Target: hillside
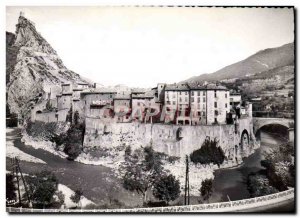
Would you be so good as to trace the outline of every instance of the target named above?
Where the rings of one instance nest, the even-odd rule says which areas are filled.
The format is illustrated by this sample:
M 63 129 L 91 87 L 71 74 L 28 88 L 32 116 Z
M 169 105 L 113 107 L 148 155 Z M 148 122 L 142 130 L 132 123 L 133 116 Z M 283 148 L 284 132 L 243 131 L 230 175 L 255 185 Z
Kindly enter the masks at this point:
M 22 15 L 20 15 L 16 29 L 16 34 L 6 32 L 6 77 L 7 103 L 11 112 L 26 115 L 30 111 L 31 107 L 45 96 L 45 93 L 50 93 L 53 99 L 60 90 L 60 84 L 64 82 L 69 82 L 73 83 L 78 82 L 86 82 L 79 75 L 66 68 L 55 50 L 51 46 L 40 34 L 36 29 L 34 23 L 29 20 Z
M 290 43 L 282 46 L 281 47 L 271 48 L 260 51 L 246 59 L 223 68 L 213 73 L 209 74 L 205 74 L 198 76 L 193 77 L 183 82 L 194 82 L 213 81 L 217 81 L 226 79 L 241 78 L 273 69 L 294 64 L 294 43 Z

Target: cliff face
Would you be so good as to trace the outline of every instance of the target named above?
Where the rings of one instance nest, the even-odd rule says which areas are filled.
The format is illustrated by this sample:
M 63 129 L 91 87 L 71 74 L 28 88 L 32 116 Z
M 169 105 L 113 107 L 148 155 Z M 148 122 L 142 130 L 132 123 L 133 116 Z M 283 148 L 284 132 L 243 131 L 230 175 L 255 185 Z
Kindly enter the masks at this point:
M 78 82 L 85 82 L 79 75 L 71 71 L 66 68 L 54 49 L 51 46 L 37 31 L 33 22 L 21 15 L 16 26 L 16 32 L 14 36 L 11 32 L 6 34 L 6 43 L 7 47 L 6 52 L 7 61 L 6 59 L 7 91 L 7 102 L 11 112 L 18 113 L 26 116 L 33 105 L 40 101 L 45 96 L 45 93 L 51 93 L 52 99 L 60 90 L 60 83 L 67 82 L 73 83 Z

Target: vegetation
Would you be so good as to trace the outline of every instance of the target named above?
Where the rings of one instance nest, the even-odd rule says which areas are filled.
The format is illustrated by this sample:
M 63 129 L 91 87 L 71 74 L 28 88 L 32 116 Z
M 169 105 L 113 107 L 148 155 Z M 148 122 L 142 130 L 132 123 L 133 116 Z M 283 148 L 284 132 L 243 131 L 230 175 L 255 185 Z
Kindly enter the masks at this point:
M 79 205 L 78 204 L 83 194 L 83 191 L 81 189 L 77 189 L 73 195 L 72 194 L 70 198 L 75 204 Z
M 130 191 L 135 191 L 139 194 L 142 194 L 143 198 L 143 203 L 146 204 L 147 200 L 147 192 L 152 186 L 156 180 L 162 173 L 162 163 L 159 155 L 157 155 L 154 151 L 152 147 L 145 147 L 142 152 L 138 151 L 134 153 L 127 156 L 127 160 L 125 164 L 125 173 L 123 177 L 123 187 Z
M 213 180 L 211 179 L 204 179 L 206 180 L 202 181 L 200 191 L 199 189 L 202 199 L 205 201 L 209 200 L 210 196 L 212 195 L 213 189 Z
M 121 171 L 123 171 L 123 187 L 130 191 L 134 191 L 143 196 L 143 202 L 145 206 L 147 202 L 147 195 L 148 191 L 153 190 L 153 195 L 162 200 L 169 201 L 177 198 L 180 192 L 180 189 L 178 189 L 179 183 L 172 175 L 167 175 L 167 172 L 163 170 L 162 163 L 162 154 L 153 150 L 152 146 L 148 146 L 142 149 L 138 149 L 133 152 L 129 146 L 125 150 L 125 162 L 123 167 L 121 167 Z
M 272 194 L 278 192 L 278 190 L 272 186 L 270 185 L 269 181 L 266 176 L 252 173 L 248 175 L 247 182 L 248 191 L 249 191 L 251 197 L 257 197 Z
M 82 147 L 84 136 L 85 128 L 84 124 L 80 124 L 76 125 L 72 125 L 67 132 L 67 133 L 64 139 L 61 139 L 64 143 L 65 144 L 64 151 L 68 156 L 69 161 L 70 160 L 72 160 L 76 159 L 81 152 L 82 151 Z M 64 136 L 65 135 L 61 136 L 64 137 Z
M 66 117 L 66 122 L 70 122 L 72 124 L 73 119 L 72 118 L 73 111 L 72 104 L 71 106 Z
M 40 208 L 49 207 L 50 207 L 53 202 L 55 202 L 55 200 L 53 197 L 55 193 L 57 190 L 58 185 L 58 181 L 56 177 L 52 172 L 46 171 L 40 171 L 42 172 L 35 173 L 34 176 L 30 177 L 26 177 L 28 185 L 29 185 L 29 189 L 31 192 L 31 199 L 34 207 Z
M 154 197 L 155 197 L 160 200 L 167 202 L 168 205 L 170 201 L 173 201 L 179 197 L 180 193 L 180 184 L 178 180 L 177 181 L 173 175 L 165 175 L 161 177 L 154 183 L 153 193 Z
M 79 123 L 80 115 L 79 117 L 79 112 L 76 110 L 74 114 L 74 125 L 78 125 Z
M 6 199 L 9 200 L 16 200 L 16 188 L 13 180 L 14 178 L 15 177 L 11 174 L 6 174 Z
M 224 162 L 225 156 L 224 152 L 221 147 L 219 147 L 217 146 L 218 142 L 215 137 L 212 141 L 210 138 L 206 138 L 203 144 L 200 149 L 193 151 L 191 155 L 190 156 L 191 161 L 194 163 L 207 164 L 212 164 L 210 163 L 216 164 L 219 166 Z
M 273 149 L 272 153 L 266 156 L 265 161 L 264 159 L 261 163 L 266 169 L 266 175 L 269 181 L 270 185 L 271 185 L 280 191 L 283 191 L 288 189 L 288 187 L 294 187 L 295 183 L 295 173 L 293 172 L 294 164 L 292 161 L 292 156 L 294 152 L 293 146 L 287 143 L 281 146 L 277 149 Z

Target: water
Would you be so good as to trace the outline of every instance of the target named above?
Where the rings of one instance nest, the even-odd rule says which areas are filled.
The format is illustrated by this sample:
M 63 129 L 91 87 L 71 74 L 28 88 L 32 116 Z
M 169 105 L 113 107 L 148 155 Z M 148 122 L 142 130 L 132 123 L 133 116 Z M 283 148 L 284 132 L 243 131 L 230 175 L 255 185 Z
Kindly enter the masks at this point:
M 265 155 L 268 150 L 276 147 L 285 141 L 281 140 L 283 139 L 273 137 L 271 134 L 261 131 L 261 147 L 255 151 L 252 155 L 244 159 L 243 165 L 237 168 L 229 169 L 221 169 L 216 171 L 213 186 L 216 192 L 212 198 L 214 198 L 218 201 L 239 200 L 251 197 L 247 189 L 247 183 L 246 185 L 247 178 L 250 173 L 255 173 L 265 168 L 261 167 L 261 160 L 263 160 Z
M 20 166 L 23 173 L 31 174 L 35 172 L 38 172 L 44 169 L 53 172 L 58 178 L 59 182 L 67 186 L 73 190 L 80 188 L 82 189 L 85 196 L 86 197 L 96 203 L 107 203 L 110 198 L 119 200 L 126 203 L 129 206 L 135 206 L 140 204 L 141 199 L 137 198 L 134 193 L 127 191 L 120 186 L 121 183 L 114 173 L 111 168 L 101 166 L 87 165 L 72 161 L 56 156 L 51 153 L 41 149 L 35 149 L 22 143 L 20 139 L 20 131 L 16 129 L 16 130 L 6 135 L 18 135 L 14 141 L 14 145 L 22 151 L 40 159 L 46 162 L 48 164 L 43 164 L 20 161 Z M 10 159 L 6 157 L 7 161 L 7 170 L 11 171 L 10 164 Z

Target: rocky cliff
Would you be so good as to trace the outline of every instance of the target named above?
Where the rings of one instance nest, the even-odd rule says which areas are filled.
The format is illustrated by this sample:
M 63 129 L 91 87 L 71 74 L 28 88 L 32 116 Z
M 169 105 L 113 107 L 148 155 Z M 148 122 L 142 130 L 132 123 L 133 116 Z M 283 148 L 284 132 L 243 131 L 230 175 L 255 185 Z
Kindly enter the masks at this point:
M 35 24 L 20 14 L 16 28 L 15 35 L 11 33 L 6 33 L 6 75 L 7 101 L 10 111 L 25 116 L 27 115 L 33 105 L 42 100 L 46 96 L 45 93 L 50 93 L 53 98 L 60 90 L 60 84 L 64 82 L 69 82 L 73 83 L 78 82 L 86 82 L 77 74 L 66 68 L 54 49 L 51 46 L 40 34 L 35 28 Z

